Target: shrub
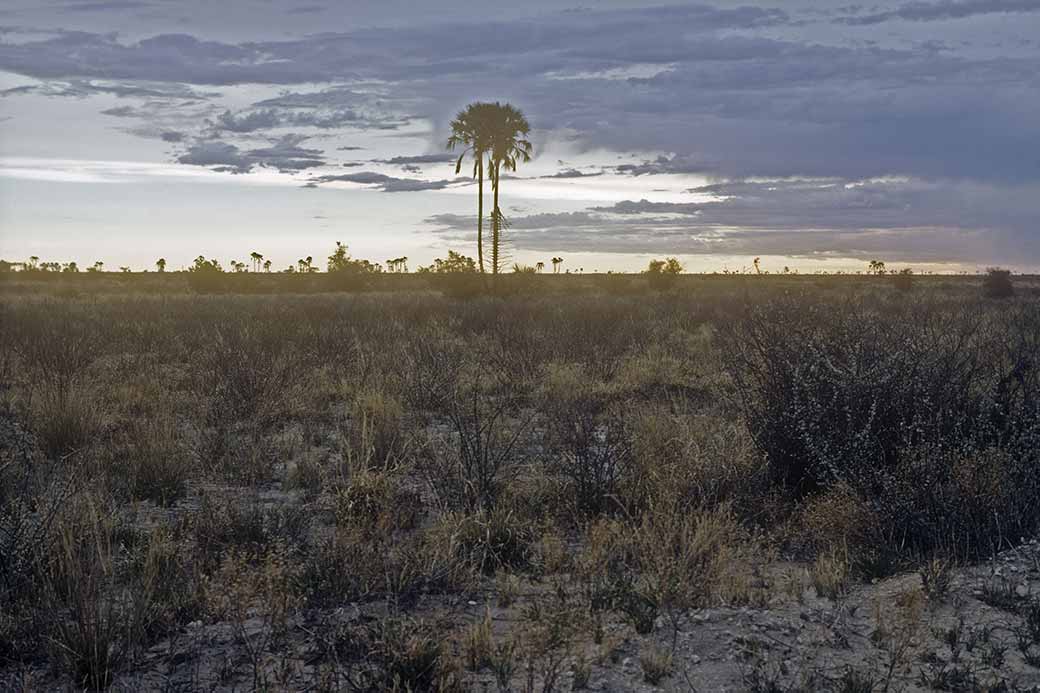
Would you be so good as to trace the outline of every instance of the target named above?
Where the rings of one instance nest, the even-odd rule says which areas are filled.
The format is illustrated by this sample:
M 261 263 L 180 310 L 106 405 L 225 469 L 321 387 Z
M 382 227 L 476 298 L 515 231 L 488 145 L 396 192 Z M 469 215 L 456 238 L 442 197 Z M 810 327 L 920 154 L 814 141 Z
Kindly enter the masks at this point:
M 678 277 L 683 271 L 683 267 L 677 258 L 671 257 L 664 260 L 651 260 L 644 274 L 647 278 L 651 289 L 657 291 L 665 291 L 671 289 L 676 285 Z
M 255 450 L 258 446 L 260 434 L 267 428 L 276 424 L 295 404 L 302 391 L 300 377 L 302 362 L 300 354 L 276 326 L 256 326 L 237 320 L 218 329 L 193 378 L 192 387 L 203 414 L 197 422 L 200 442 L 198 454 L 204 463 L 223 460 L 240 441 Z
M 34 592 L 37 566 L 42 565 L 53 549 L 54 541 L 53 525 L 60 517 L 73 490 L 74 475 L 68 466 L 41 459 L 36 451 L 34 438 L 8 417 L 0 415 L 0 518 L 0 607 L 6 608 Z
M 879 531 L 865 540 L 876 548 L 874 558 L 882 561 L 890 548 L 906 557 L 943 552 L 965 558 L 989 551 L 1000 536 L 1022 536 L 1040 524 L 1040 513 L 1033 511 L 1040 489 L 1028 472 L 1037 462 L 1032 442 L 1040 432 L 1040 412 L 1036 403 L 1037 373 L 1031 354 L 1036 348 L 1038 317 L 1034 310 L 987 315 L 965 310 L 954 313 L 923 304 L 882 305 L 858 297 L 841 299 L 836 304 L 788 297 L 745 314 L 723 333 L 724 358 L 742 399 L 745 420 L 758 446 L 765 453 L 774 483 L 800 496 L 842 485 L 875 515 Z
M 1014 286 L 1011 277 L 1011 271 L 995 267 L 987 268 L 986 274 L 983 279 L 983 290 L 986 297 L 993 298 L 1007 298 L 1014 295 Z
M 384 393 L 362 392 L 355 397 L 350 412 L 349 443 L 352 449 L 351 453 L 358 459 L 370 461 L 385 470 L 392 466 L 404 452 L 407 443 L 404 431 L 405 424 L 403 407 L 396 399 Z
M 352 258 L 347 251 L 347 246 L 337 241 L 335 251 L 329 256 L 327 267 L 328 272 L 326 276 L 327 283 L 331 289 L 339 291 L 357 291 L 366 287 L 370 276 L 380 271 L 380 267 L 366 260 Z
M 512 405 L 507 401 L 496 401 L 494 397 L 475 388 L 468 388 L 463 392 L 456 391 L 449 397 L 447 417 L 453 432 L 449 438 L 433 441 L 426 451 L 425 469 L 427 480 L 434 489 L 443 505 L 450 509 L 463 508 L 469 513 L 493 511 L 506 484 L 517 473 L 520 439 L 527 431 L 528 421 L 517 422 L 510 420 L 509 415 Z
M 441 519 L 439 525 L 431 530 L 434 537 L 439 537 L 442 544 L 447 544 L 458 558 L 465 561 L 480 572 L 491 575 L 501 568 L 520 570 L 530 566 L 533 555 L 533 545 L 537 537 L 534 527 L 512 513 L 500 508 L 490 512 L 482 512 L 471 515 L 450 514 Z
M 149 420 L 135 420 L 117 436 L 113 446 L 114 458 L 111 463 L 113 480 L 134 500 L 147 499 L 163 506 L 172 504 L 186 495 L 187 482 L 194 468 L 182 442 L 182 436 L 171 414 L 165 413 Z
M 416 491 L 405 488 L 400 481 L 384 473 L 362 473 L 352 478 L 344 489 L 340 490 L 335 497 L 334 510 L 338 523 L 367 531 L 380 533 L 415 528 L 422 514 L 422 498 Z
M 422 622 L 411 620 L 394 620 L 388 619 L 373 628 L 368 659 L 375 666 L 367 672 L 362 690 L 439 691 L 446 693 L 462 690 L 459 674 L 454 668 L 445 653 L 442 639 L 434 629 Z
M 119 668 L 142 642 L 153 603 L 154 589 L 158 577 L 157 566 L 139 575 L 137 581 L 122 583 L 119 578 L 113 542 L 116 528 L 112 519 L 104 514 L 91 499 L 57 526 L 56 550 L 49 555 L 43 569 L 45 590 L 48 601 L 49 626 L 57 660 L 64 662 L 72 679 L 79 685 L 96 691 L 106 688 Z
M 200 255 L 195 260 L 192 266 L 188 268 L 186 275 L 189 287 L 197 293 L 205 294 L 226 292 L 230 285 L 230 279 L 225 273 L 219 262 L 215 259 L 209 260 Z
M 569 490 L 578 514 L 601 514 L 611 507 L 618 511 L 617 496 L 620 483 L 630 466 L 632 449 L 625 416 L 613 408 L 613 392 L 597 383 L 578 365 L 552 368 L 544 380 L 539 398 L 546 425 L 546 448 L 553 456 L 549 464 L 550 470 L 561 474 L 570 481 Z
M 914 274 L 912 268 L 905 268 L 896 273 L 890 275 L 893 286 L 898 290 L 902 292 L 908 292 L 913 288 L 915 280 Z
M 33 428 L 43 452 L 50 458 L 56 460 L 85 451 L 101 433 L 103 422 L 97 401 L 79 388 L 60 390 L 47 385 L 34 401 L 32 414 Z
M 859 487 L 870 486 L 874 473 L 895 468 L 902 452 L 923 442 L 945 443 L 994 432 L 985 424 L 994 411 L 992 399 L 1004 374 L 990 364 L 982 317 L 969 311 L 954 315 L 899 306 L 886 306 L 886 315 L 863 299 L 845 299 L 837 305 L 791 297 L 751 309 L 720 333 L 725 365 L 737 385 L 747 423 L 757 444 L 766 453 L 774 480 L 797 492 L 810 491 L 840 479 Z

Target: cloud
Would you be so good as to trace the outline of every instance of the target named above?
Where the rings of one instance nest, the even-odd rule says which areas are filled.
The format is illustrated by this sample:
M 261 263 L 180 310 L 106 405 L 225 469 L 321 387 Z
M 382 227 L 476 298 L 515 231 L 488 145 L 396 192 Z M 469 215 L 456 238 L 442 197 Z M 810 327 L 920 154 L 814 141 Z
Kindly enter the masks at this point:
M 397 165 L 429 164 L 434 163 L 445 163 L 454 162 L 457 158 L 457 154 L 447 153 L 438 153 L 413 156 L 399 156 L 388 159 L 380 160 L 375 160 L 376 162 Z
M 239 174 L 248 173 L 258 166 L 273 168 L 286 173 L 294 173 L 299 171 L 324 165 L 325 161 L 321 150 L 305 148 L 298 146 L 308 138 L 300 135 L 287 135 L 271 143 L 272 146 L 242 151 L 236 145 L 219 141 L 203 141 L 194 143 L 176 159 L 178 163 L 199 166 L 212 167 L 214 170 Z
M 186 152 L 177 158 L 177 163 L 199 166 L 212 167 L 216 170 L 223 172 L 246 173 L 252 170 L 256 162 L 252 161 L 247 157 L 242 155 L 237 146 L 222 142 L 202 142 L 191 145 Z
M 1015 41 L 1040 31 L 1036 0 L 961 0 L 896 2 L 815 14 L 805 10 L 699 5 L 534 13 L 521 17 L 429 22 L 401 20 L 391 27 L 290 35 L 260 40 L 207 40 L 187 34 L 164 34 L 133 40 L 115 34 L 78 31 L 19 34 L 16 40 L 0 42 L 0 69 L 44 80 L 44 84 L 0 92 L 13 100 L 32 93 L 59 96 L 113 95 L 141 101 L 105 109 L 108 115 L 145 120 L 142 134 L 181 133 L 185 163 L 240 171 L 263 165 L 292 171 L 317 166 L 324 156 L 297 143 L 281 146 L 273 135 L 287 131 L 327 135 L 338 129 L 388 131 L 427 139 L 415 151 L 435 151 L 457 109 L 474 99 L 503 99 L 523 107 L 535 127 L 536 152 L 566 142 L 568 159 L 605 153 L 601 166 L 559 170 L 546 178 L 590 177 L 597 168 L 642 179 L 624 184 L 657 188 L 652 176 L 704 176 L 716 181 L 781 180 L 768 190 L 725 181 L 716 201 L 654 210 L 637 201 L 610 210 L 593 208 L 562 220 L 573 227 L 563 228 L 548 218 L 522 217 L 527 239 L 562 240 L 568 233 L 611 231 L 603 240 L 618 247 L 639 247 L 639 234 L 712 248 L 737 245 L 736 229 L 806 239 L 831 233 L 843 240 L 820 246 L 855 253 L 861 230 L 898 239 L 899 248 L 942 229 L 958 238 L 1014 239 L 1032 249 L 1040 242 L 1021 220 L 1036 204 L 1020 191 L 1040 185 L 1040 158 L 1031 155 L 1040 137 L 1040 45 Z M 361 173 L 385 178 L 346 180 L 382 190 L 440 189 L 454 182 Z M 449 153 L 372 160 L 403 167 L 449 162 Z M 994 33 L 986 15 L 1014 12 L 1016 26 Z M 202 92 L 206 85 L 243 85 L 227 99 Z M 937 26 L 914 23 L 961 18 L 957 30 L 935 36 Z M 322 30 L 342 8 L 330 4 L 311 26 Z M 283 93 L 242 102 L 241 95 L 276 90 Z M 993 39 L 961 41 L 975 32 Z M 850 182 L 886 180 L 845 189 Z M 305 22 L 307 13 L 297 13 L 290 23 Z M 271 3 L 281 19 L 287 6 Z M 903 26 L 869 27 L 898 20 Z M 175 97 L 195 103 L 176 107 Z M 806 187 L 791 180 L 812 179 Z
M 838 23 L 857 26 L 867 26 L 894 20 L 913 21 L 917 22 L 968 18 L 973 16 L 986 14 L 1040 12 L 1040 5 L 1034 0 L 947 0 L 940 2 L 931 3 L 925 2 L 912 2 L 904 4 L 894 10 L 882 11 L 864 15 L 844 17 L 834 20 Z
M 435 24 L 320 34 L 282 40 L 230 43 L 171 33 L 126 43 L 111 35 L 73 32 L 15 44 L 0 43 L 0 68 L 45 79 L 65 78 L 193 84 L 334 84 L 326 89 L 291 91 L 216 118 L 212 135 L 257 133 L 273 129 L 395 129 L 422 116 L 440 133 L 460 104 L 487 94 L 523 105 L 537 131 L 571 133 L 574 144 L 586 149 L 667 153 L 667 160 L 623 165 L 626 173 L 706 173 L 722 177 L 809 175 L 857 178 L 885 175 L 938 176 L 995 181 L 1040 180 L 1040 159 L 1023 156 L 1040 138 L 1040 57 L 1035 51 L 997 57 L 942 51 L 923 45 L 895 48 L 836 40 L 824 45 L 789 32 L 802 21 L 781 10 L 753 7 L 683 6 L 553 13 L 522 19 Z M 667 66 L 646 76 L 614 77 L 633 65 Z M 968 2 L 903 5 L 960 12 L 970 7 Z M 974 9 L 1009 7 L 1014 0 L 972 0 Z
M 711 198 L 704 202 L 668 203 L 639 200 L 594 207 L 579 212 L 535 214 L 510 218 L 510 242 L 518 249 L 545 251 L 585 251 L 594 247 L 598 252 L 712 254 L 720 255 L 769 254 L 805 257 L 884 258 L 905 261 L 992 261 L 1015 262 L 1040 260 L 1040 250 L 1026 241 L 1035 230 L 1034 197 L 1040 193 L 1040 186 L 1024 186 L 1011 190 L 985 185 L 949 182 L 804 180 L 722 183 L 697 188 L 691 191 Z M 469 235 L 474 222 L 470 215 L 441 214 L 426 219 L 442 235 Z
M 318 5 L 307 5 L 305 6 L 299 6 L 290 8 L 286 10 L 287 14 L 293 15 L 314 14 L 323 12 L 327 10 L 326 7 Z
M 117 10 L 138 9 L 152 6 L 149 2 L 145 2 L 141 0 L 97 0 L 99 1 L 80 2 L 63 7 L 61 11 L 68 12 L 103 12 Z
M 138 110 L 131 106 L 122 106 L 118 107 L 115 107 L 101 111 L 101 115 L 107 115 L 117 117 L 136 117 L 138 114 Z
M 366 129 L 395 129 L 405 124 L 408 120 L 392 113 L 382 106 L 380 99 L 344 88 L 333 87 L 314 92 L 286 92 L 276 97 L 258 101 L 249 108 L 234 112 L 228 110 L 221 114 L 211 126 L 218 132 L 249 133 L 281 127 L 310 127 L 326 130 L 347 127 Z
M 549 175 L 541 176 L 541 178 L 548 179 L 563 179 L 584 178 L 601 176 L 605 172 L 601 171 L 588 173 L 575 169 L 571 168 Z
M 309 183 L 318 184 L 334 182 L 348 182 L 373 186 L 384 192 L 411 192 L 439 190 L 458 183 L 468 182 L 468 179 L 460 178 L 449 180 L 435 180 L 431 181 L 416 179 L 395 177 L 375 172 L 361 172 L 352 174 L 338 174 L 319 176 L 312 179 Z
M 10 96 L 22 94 L 36 94 L 51 97 L 68 97 L 83 98 L 104 94 L 110 94 L 122 98 L 144 98 L 148 97 L 168 99 L 184 99 L 199 100 L 220 95 L 210 92 L 199 92 L 187 85 L 159 83 L 137 82 L 130 83 L 106 81 L 82 80 L 52 80 L 36 85 L 25 85 L 0 91 L 0 96 Z

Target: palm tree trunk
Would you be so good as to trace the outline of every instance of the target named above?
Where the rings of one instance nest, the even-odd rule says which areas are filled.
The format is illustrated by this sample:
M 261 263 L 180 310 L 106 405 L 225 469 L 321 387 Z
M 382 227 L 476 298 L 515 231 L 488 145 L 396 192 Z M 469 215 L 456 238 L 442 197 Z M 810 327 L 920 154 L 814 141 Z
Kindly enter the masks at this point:
M 478 236 L 477 240 L 478 250 L 478 262 L 481 274 L 485 272 L 483 253 L 482 233 L 483 211 L 483 196 L 484 170 L 482 154 L 477 152 L 478 166 Z
M 500 250 L 500 214 L 499 210 L 500 162 L 494 162 L 492 174 L 493 178 L 493 199 L 492 234 L 492 273 L 497 275 L 499 271 L 500 258 L 499 254 Z

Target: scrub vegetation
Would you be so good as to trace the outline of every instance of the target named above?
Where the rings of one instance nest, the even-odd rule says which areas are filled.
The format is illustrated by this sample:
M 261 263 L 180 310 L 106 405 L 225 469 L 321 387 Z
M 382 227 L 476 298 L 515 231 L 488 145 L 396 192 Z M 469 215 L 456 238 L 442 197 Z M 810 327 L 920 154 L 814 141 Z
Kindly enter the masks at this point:
M 192 272 L 112 273 L 10 272 L 0 279 L 0 689 L 468 691 L 559 691 L 585 688 L 703 690 L 1028 690 L 1040 678 L 1040 555 L 1030 543 L 1040 524 L 1040 292 L 1030 277 L 682 275 L 677 263 L 658 261 L 643 275 L 481 274 L 472 260 L 454 254 L 417 274 L 378 272 L 343 251 L 330 256 L 326 272 L 222 272 L 203 257 Z M 1009 554 L 1019 572 L 998 569 Z

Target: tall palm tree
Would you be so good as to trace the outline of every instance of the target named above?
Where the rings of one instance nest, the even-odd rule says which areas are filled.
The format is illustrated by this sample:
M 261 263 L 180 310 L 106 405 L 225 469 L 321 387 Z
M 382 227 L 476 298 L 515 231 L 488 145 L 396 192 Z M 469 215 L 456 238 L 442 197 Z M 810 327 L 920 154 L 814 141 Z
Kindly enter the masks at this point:
M 458 113 L 450 125 L 451 134 L 447 142 L 447 150 L 452 151 L 463 148 L 456 162 L 455 173 L 460 174 L 462 163 L 467 154 L 471 154 L 474 161 L 473 176 L 478 182 L 477 250 L 478 254 L 478 265 L 481 273 L 485 271 L 483 256 L 483 218 L 484 158 L 489 152 L 489 137 L 495 105 L 482 102 L 474 102 Z
M 525 163 L 531 160 L 532 144 L 526 138 L 530 131 L 530 126 L 526 118 L 520 110 L 510 104 L 501 104 L 496 102 L 490 112 L 489 134 L 487 140 L 487 152 L 493 189 L 492 233 L 492 274 L 498 274 L 501 265 L 500 252 L 500 237 L 504 219 L 499 206 L 501 171 L 503 166 L 509 171 L 515 171 L 519 163 Z

